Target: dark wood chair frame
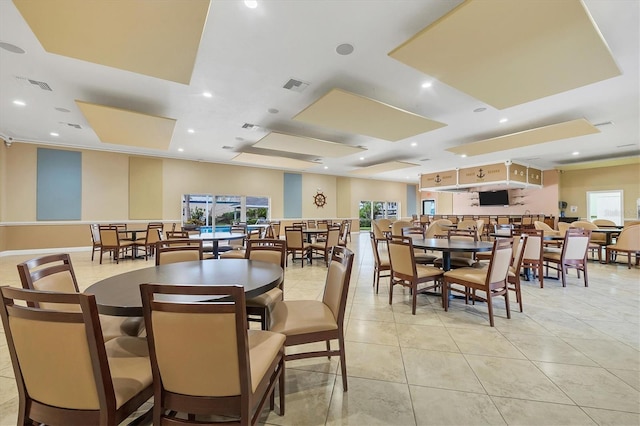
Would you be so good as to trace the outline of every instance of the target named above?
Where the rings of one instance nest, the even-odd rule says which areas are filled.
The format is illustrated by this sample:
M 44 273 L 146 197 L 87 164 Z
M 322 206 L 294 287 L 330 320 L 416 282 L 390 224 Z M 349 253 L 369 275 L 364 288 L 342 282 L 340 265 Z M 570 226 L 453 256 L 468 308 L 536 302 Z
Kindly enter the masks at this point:
M 175 239 L 173 240 L 163 240 L 155 243 L 155 264 L 160 266 L 161 258 L 163 253 L 194 251 L 198 252 L 199 261 L 204 259 L 203 244 L 202 240 L 188 239 Z
M 280 415 L 284 415 L 285 407 L 284 391 L 285 379 L 284 348 L 273 361 L 264 377 L 253 392 L 251 384 L 246 312 L 244 289 L 242 286 L 183 286 L 148 284 L 142 284 L 140 288 L 152 369 L 154 398 L 153 425 L 212 424 L 195 422 L 195 415 L 216 415 L 240 417 L 239 421 L 231 424 L 252 425 L 256 423 L 267 399 L 270 398 L 270 409 L 274 409 L 275 396 L 274 392 L 277 382 L 279 393 Z M 235 313 L 236 322 L 237 348 L 240 376 L 240 395 L 223 397 L 186 395 L 172 392 L 164 388 L 159 368 L 155 347 L 153 323 L 151 319 L 152 311 L 202 314 Z M 173 303 L 154 300 L 155 294 L 168 295 L 200 295 L 218 298 L 222 297 L 234 303 Z M 176 413 L 187 413 L 189 420 L 176 418 Z
M 133 413 L 153 395 L 153 386 L 151 385 L 139 392 L 117 409 L 113 382 L 109 371 L 109 365 L 99 320 L 95 296 L 78 293 L 60 293 L 44 292 L 6 287 L 0 287 L 2 302 L 0 314 L 3 323 L 18 389 L 19 403 L 17 425 L 26 425 L 35 422 L 40 424 L 97 425 L 118 425 Z M 13 317 L 34 320 L 84 324 L 87 337 L 100 408 L 99 410 L 85 410 L 57 407 L 42 403 L 30 397 L 22 373 L 8 317 Z M 81 311 L 73 312 L 34 308 L 40 303 L 73 304 L 80 306 Z M 26 302 L 28 307 L 15 303 L 16 300 Z
M 374 258 L 374 267 L 373 286 L 375 289 L 376 294 L 378 294 L 380 277 L 381 278 L 391 277 L 391 267 L 390 263 L 385 265 L 382 264 L 379 253 L 378 241 L 376 240 L 374 232 L 370 230 L 370 239 L 372 247 Z M 383 275 L 384 272 L 388 272 L 388 273 Z
M 285 271 L 286 247 L 285 241 L 278 239 L 261 239 L 259 240 L 248 240 L 245 255 L 245 259 L 251 259 L 252 253 L 263 251 L 277 251 L 281 253 L 280 262 L 279 266 Z M 270 322 L 270 311 L 268 306 L 251 306 L 247 305 L 246 308 L 248 319 L 250 321 L 260 322 L 262 330 L 268 330 Z M 284 279 L 277 287 L 284 293 Z
M 569 228 L 566 232 L 561 254 L 559 261 L 544 258 L 546 272 L 547 276 L 549 268 L 554 269 L 561 278 L 563 287 L 566 287 L 566 275 L 570 267 L 576 269 L 578 278 L 580 278 L 580 272 L 582 271 L 584 275 L 584 286 L 588 288 L 587 262 L 587 254 L 589 245 L 586 246 L 584 256 L 582 259 L 565 259 L 567 249 L 570 243 L 569 239 L 572 238 L 586 237 L 590 242 L 591 231 L 581 228 Z M 555 266 L 548 264 L 553 262 Z

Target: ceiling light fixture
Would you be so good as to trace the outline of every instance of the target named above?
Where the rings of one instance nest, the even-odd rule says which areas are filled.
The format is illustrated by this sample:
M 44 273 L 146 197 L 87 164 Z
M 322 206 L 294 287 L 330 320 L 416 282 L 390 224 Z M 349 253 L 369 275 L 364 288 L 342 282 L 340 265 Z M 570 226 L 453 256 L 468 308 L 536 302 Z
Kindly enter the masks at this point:
M 359 160 L 363 161 L 365 158 L 364 157 L 360 157 Z
M 182 148 L 178 148 L 178 152 L 184 152 L 184 149 Z
M 499 123 L 502 123 L 500 124 L 508 122 L 508 118 L 503 118 L 499 120 Z
M 203 96 L 207 98 L 211 98 L 213 96 L 211 92 L 206 92 L 206 91 L 202 93 Z
M 422 88 L 428 88 L 432 87 L 432 83 L 430 82 L 426 82 L 422 84 Z
M 579 155 L 579 153 L 580 152 L 576 151 L 571 154 L 575 156 Z
M 461 154 L 460 156 L 461 158 L 465 158 L 468 156 L 465 154 Z
M 50 132 L 50 135 L 56 137 L 60 136 L 59 135 L 58 133 L 54 132 Z
M 244 0 L 244 3 L 246 7 L 253 9 L 257 8 L 258 4 L 257 0 Z
M 26 103 L 23 101 L 19 100 L 15 100 L 14 99 L 13 104 L 20 106 L 26 106 Z
M 192 134 L 196 132 L 195 131 L 194 129 L 188 129 L 187 132 Z
M 328 166 L 324 166 L 324 169 L 327 170 L 328 168 Z
M 350 44 L 346 43 L 342 44 L 341 44 L 336 47 L 336 52 L 340 55 L 347 56 L 345 55 L 350 55 L 354 50 L 354 46 Z
M 417 142 L 412 142 L 411 145 L 413 147 L 417 146 Z

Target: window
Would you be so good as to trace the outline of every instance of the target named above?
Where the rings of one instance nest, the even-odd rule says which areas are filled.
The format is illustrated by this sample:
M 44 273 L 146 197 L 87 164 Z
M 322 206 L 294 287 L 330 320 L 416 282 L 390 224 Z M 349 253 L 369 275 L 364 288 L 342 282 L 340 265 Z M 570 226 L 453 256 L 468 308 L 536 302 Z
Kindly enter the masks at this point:
M 399 203 L 388 201 L 360 201 L 359 208 L 359 215 L 360 229 L 371 229 L 371 221 L 377 219 L 382 218 L 397 219 L 399 216 Z
M 229 195 L 185 194 L 183 198 L 182 219 L 183 227 L 188 227 L 198 228 L 202 226 L 211 226 L 220 231 L 228 229 L 233 223 L 242 222 L 253 224 L 269 220 L 270 216 L 270 203 L 268 197 Z
M 609 191 L 587 191 L 587 220 L 592 221 L 596 219 L 607 219 L 612 221 L 619 225 L 623 225 L 623 219 L 622 215 L 623 209 L 623 191 L 619 190 L 613 190 Z

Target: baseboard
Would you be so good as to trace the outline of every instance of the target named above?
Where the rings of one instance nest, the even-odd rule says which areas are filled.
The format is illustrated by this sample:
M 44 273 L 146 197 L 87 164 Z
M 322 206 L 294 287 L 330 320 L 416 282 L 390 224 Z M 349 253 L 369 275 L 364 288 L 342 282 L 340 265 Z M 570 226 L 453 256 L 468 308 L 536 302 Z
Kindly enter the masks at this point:
M 42 254 L 63 253 L 78 252 L 91 251 L 92 247 L 89 246 L 85 247 L 80 247 L 58 248 L 48 248 L 36 249 L 16 250 L 12 250 L 4 251 L 0 252 L 0 257 L 4 257 L 18 255 L 27 255 Z

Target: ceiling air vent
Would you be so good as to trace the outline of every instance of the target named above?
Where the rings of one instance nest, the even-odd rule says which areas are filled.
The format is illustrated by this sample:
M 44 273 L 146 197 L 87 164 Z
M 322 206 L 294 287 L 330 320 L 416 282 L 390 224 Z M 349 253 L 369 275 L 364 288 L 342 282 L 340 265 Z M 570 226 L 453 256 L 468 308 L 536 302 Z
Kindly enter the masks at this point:
M 425 158 L 418 160 L 422 162 L 425 161 L 430 161 L 430 159 L 428 158 Z
M 297 80 L 292 78 L 284 84 L 283 88 L 297 92 L 303 92 L 309 85 L 310 84 L 299 80 Z
M 30 83 L 39 87 L 43 90 L 50 91 L 52 91 L 51 87 L 45 82 L 37 81 L 36 80 L 28 79 L 29 83 Z
M 82 128 L 79 124 L 69 123 L 64 123 L 67 125 L 74 128 L 78 129 L 82 129 Z
M 256 125 L 248 123 L 244 123 L 242 126 L 243 129 L 254 130 L 256 130 L 260 127 Z
M 228 150 L 232 150 L 233 148 L 232 146 L 228 146 L 224 145 L 226 146 L 222 146 L 222 149 Z

